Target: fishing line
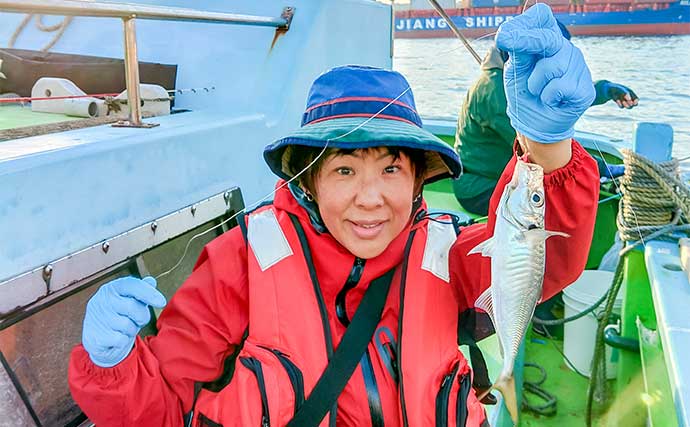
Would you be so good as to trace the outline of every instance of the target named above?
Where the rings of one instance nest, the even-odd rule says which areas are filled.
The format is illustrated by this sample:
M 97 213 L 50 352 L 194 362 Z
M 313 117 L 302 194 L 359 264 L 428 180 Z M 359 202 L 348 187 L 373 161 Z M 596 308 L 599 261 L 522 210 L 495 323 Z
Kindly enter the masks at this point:
M 496 35 L 498 31 L 494 31 L 494 32 L 486 34 L 482 36 L 475 39 L 475 41 L 479 41 L 489 37 L 492 37 Z
M 543 328 L 549 338 L 549 340 L 555 349 L 559 351 L 568 365 L 577 373 L 582 376 L 585 376 L 575 368 L 570 360 L 566 356 L 557 346 L 550 335 L 548 329 L 545 324 Z M 636 230 L 640 237 L 640 241 L 646 249 L 646 243 L 642 234 L 637 214 L 633 208 L 631 207 L 636 226 Z M 609 176 L 613 176 L 611 169 L 597 141 L 594 139 L 594 144 L 602 159 L 607 169 Z M 591 383 L 588 392 L 588 396 L 587 413 L 588 421 L 587 425 L 590 425 L 589 418 L 591 415 Z M 517 85 L 515 85 L 515 95 L 516 117 L 519 121 L 519 101 L 517 89 Z M 602 303 L 604 299 L 608 300 L 613 289 L 609 289 L 605 295 L 591 308 L 593 309 Z M 616 179 L 612 179 L 618 193 L 622 194 L 621 189 Z M 572 318 L 563 320 L 574 320 L 574 317 L 579 317 L 590 311 L 586 309 L 584 313 L 580 313 Z M 543 47 L 542 57 L 546 59 L 546 46 Z M 516 67 L 513 67 L 514 73 L 513 78 L 517 81 Z M 516 60 L 514 47 L 512 50 L 513 58 L 510 60 Z M 523 12 L 526 10 L 528 3 L 527 1 L 523 7 Z M 592 372 L 594 378 L 595 366 L 593 366 Z M 593 365 L 595 365 L 599 362 L 593 360 Z M 547 322 L 535 322 L 538 323 L 549 323 Z M 535 4 L 540 2 L 537 0 Z M 608 306 L 609 301 L 606 302 Z
M 256 207 L 273 196 L 278 191 L 286 186 L 298 178 L 318 161 L 328 148 L 330 142 L 346 137 L 359 129 L 380 115 L 386 109 L 409 91 L 412 89 L 409 85 L 406 89 L 377 112 L 366 120 L 349 131 L 341 135 L 334 138 L 327 139 L 325 145 L 316 157 L 312 161 L 296 174 L 288 180 L 257 201 L 243 208 L 229 218 L 210 228 L 193 236 L 187 243 L 182 255 L 174 266 L 158 275 L 154 278 L 159 279 L 169 274 L 175 270 L 181 265 L 185 258 L 192 242 L 198 238 L 224 225 L 238 216 Z
M 631 204 L 630 209 L 636 224 L 636 229 L 640 237 L 640 240 L 643 246 L 646 250 L 646 244 L 640 228 L 641 228 L 638 219 L 637 214 Z M 609 164 L 606 160 L 604 155 L 597 142 L 596 139 L 592 139 L 597 150 L 607 169 L 609 176 L 614 176 L 610 168 Z M 621 189 L 616 179 L 610 180 L 613 182 L 618 194 L 622 194 Z
M 326 144 L 316 157 L 307 165 L 294 176 L 255 202 L 250 204 L 220 223 L 210 228 L 191 237 L 187 243 L 181 256 L 174 266 L 154 277 L 159 279 L 173 272 L 181 265 L 185 258 L 193 241 L 202 236 L 221 227 L 234 219 L 238 216 L 256 207 L 273 196 L 278 191 L 298 178 L 305 172 L 311 168 L 323 155 L 327 149 L 330 142 L 346 137 L 364 126 L 379 115 L 404 95 L 412 89 L 409 84 L 398 96 L 365 121 L 344 134 L 337 137 L 326 140 Z M 451 53 L 464 47 L 463 45 L 435 54 L 436 61 L 432 62 L 430 69 L 446 54 Z M 464 170 L 462 162 L 460 159 L 460 175 Z
M 364 126 L 377 117 L 391 105 L 412 89 L 409 84 L 399 95 L 362 123 L 358 125 L 351 130 L 337 137 L 326 140 L 326 144 L 316 157 L 307 165 L 294 176 L 258 200 L 248 205 L 227 219 L 212 227 L 191 237 L 187 243 L 181 256 L 175 264 L 169 269 L 154 277 L 159 279 L 175 271 L 182 263 L 186 257 L 192 242 L 204 235 L 221 227 L 247 211 L 253 209 L 272 197 L 275 193 L 297 179 L 319 161 L 328 148 L 330 142 L 346 137 Z M 443 59 L 444 55 L 451 53 L 462 48 L 462 45 L 433 55 L 436 59 L 429 67 L 433 68 L 439 60 Z M 462 162 L 460 159 L 460 175 L 464 170 Z M 211 89 L 216 89 L 212 86 Z

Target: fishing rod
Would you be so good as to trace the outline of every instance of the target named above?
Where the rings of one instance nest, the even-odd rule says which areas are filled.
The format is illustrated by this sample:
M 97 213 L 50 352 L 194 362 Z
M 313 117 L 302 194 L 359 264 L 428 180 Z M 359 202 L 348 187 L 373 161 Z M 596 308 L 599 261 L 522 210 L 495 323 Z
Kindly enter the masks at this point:
M 479 65 L 482 61 L 480 57 L 470 44 L 466 37 L 462 33 L 443 8 L 436 0 L 428 0 L 432 6 L 441 16 L 446 22 L 458 38 L 462 41 L 465 46 L 475 59 Z

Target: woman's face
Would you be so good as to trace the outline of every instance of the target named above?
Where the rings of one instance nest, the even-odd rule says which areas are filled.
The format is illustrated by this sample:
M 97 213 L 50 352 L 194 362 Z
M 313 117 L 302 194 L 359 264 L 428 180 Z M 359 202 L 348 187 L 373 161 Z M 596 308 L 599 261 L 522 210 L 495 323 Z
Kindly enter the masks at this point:
M 314 180 L 315 197 L 324 223 L 334 238 L 354 255 L 365 260 L 380 255 L 405 227 L 410 217 L 415 187 L 415 171 L 410 159 L 402 152 L 397 159 L 385 147 L 366 150 L 357 150 L 349 154 L 335 154 L 325 160 Z

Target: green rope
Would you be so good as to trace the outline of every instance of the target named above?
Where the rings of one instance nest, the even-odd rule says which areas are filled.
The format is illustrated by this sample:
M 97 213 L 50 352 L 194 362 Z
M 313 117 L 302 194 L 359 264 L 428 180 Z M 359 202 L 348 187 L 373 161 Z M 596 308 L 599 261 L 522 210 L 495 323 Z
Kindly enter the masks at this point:
M 605 352 L 605 344 L 603 338 L 604 330 L 607 325 L 612 312 L 616 297 L 623 282 L 624 272 L 624 257 L 631 252 L 627 251 L 619 261 L 613 280 L 612 286 L 608 294 L 603 312 L 599 319 L 596 335 L 596 340 L 591 367 L 590 378 L 587 395 L 586 418 L 586 425 L 591 427 L 593 403 L 595 393 L 599 391 L 602 396 L 606 396 L 606 375 Z
M 671 233 L 690 230 L 687 220 L 690 216 L 690 192 L 680 178 L 677 159 L 657 164 L 625 148 L 623 155 L 625 174 L 620 182 L 622 196 L 617 217 L 618 233 L 627 246 L 620 252 L 621 256 L 610 288 L 607 295 L 603 311 L 599 317 L 595 346 L 587 395 L 586 418 L 586 426 L 591 427 L 594 399 L 601 403 L 607 400 L 607 394 L 604 331 L 610 320 L 617 295 L 624 281 L 625 259 L 630 252 L 641 243 L 644 245 L 646 240 L 661 238 Z
M 541 378 L 535 381 L 523 380 L 523 399 L 522 406 L 524 410 L 545 416 L 552 416 L 556 414 L 557 408 L 557 398 L 552 394 L 545 390 L 542 385 L 547 380 L 547 374 L 545 369 L 538 364 L 526 362 L 523 367 L 527 368 L 530 367 L 539 370 L 541 374 Z M 529 396 L 529 393 L 539 398 L 544 403 L 540 404 L 534 403 Z

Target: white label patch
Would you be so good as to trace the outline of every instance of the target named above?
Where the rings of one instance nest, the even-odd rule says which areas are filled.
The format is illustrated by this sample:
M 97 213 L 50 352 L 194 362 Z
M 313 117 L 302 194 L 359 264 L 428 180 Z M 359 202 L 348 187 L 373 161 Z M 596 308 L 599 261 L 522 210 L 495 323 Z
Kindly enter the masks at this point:
M 427 227 L 427 238 L 423 258 L 422 269 L 426 270 L 443 280 L 449 283 L 449 250 L 457 238 L 454 228 L 452 224 L 445 224 L 429 220 Z
M 248 242 L 257 260 L 262 271 L 264 271 L 283 259 L 293 254 L 293 252 L 284 234 L 272 209 L 268 209 L 262 212 L 250 215 L 248 225 Z

